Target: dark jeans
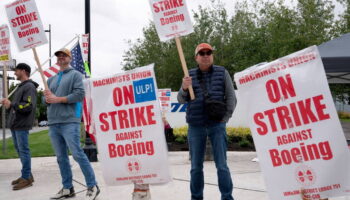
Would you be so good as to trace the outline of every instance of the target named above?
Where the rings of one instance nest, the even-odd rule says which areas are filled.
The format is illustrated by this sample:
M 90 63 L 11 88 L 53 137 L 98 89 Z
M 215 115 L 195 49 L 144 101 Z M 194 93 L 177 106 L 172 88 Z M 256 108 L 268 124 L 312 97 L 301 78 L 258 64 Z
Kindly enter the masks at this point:
M 191 196 L 192 200 L 202 200 L 203 198 L 204 181 L 203 166 L 204 159 L 206 146 L 206 142 L 207 136 L 209 136 L 212 146 L 215 164 L 217 169 L 217 172 L 219 187 L 221 194 L 221 200 L 233 200 L 232 193 L 233 185 L 229 169 L 226 162 L 227 156 L 226 157 L 227 146 L 226 123 L 215 123 L 215 124 L 204 126 L 193 126 L 189 125 L 188 135 L 191 158 L 191 183 L 190 181 Z

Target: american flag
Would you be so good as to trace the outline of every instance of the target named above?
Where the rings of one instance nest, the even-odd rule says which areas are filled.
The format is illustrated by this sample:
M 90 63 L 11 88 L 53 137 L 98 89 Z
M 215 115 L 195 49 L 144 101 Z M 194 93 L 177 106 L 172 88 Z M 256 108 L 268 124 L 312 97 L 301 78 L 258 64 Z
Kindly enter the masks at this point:
M 84 66 L 84 62 L 82 56 L 81 48 L 79 44 L 79 42 L 78 41 L 72 49 L 71 48 L 72 59 L 70 65 L 76 70 L 80 72 L 86 76 L 86 74 Z
M 71 50 L 72 58 L 70 65 L 72 66 L 72 68 L 78 71 L 84 75 L 86 78 L 86 74 L 83 61 L 80 45 L 78 41 L 73 47 Z M 88 110 L 89 99 L 84 98 L 83 105 L 83 119 L 85 127 L 86 133 L 87 131 L 90 137 L 96 145 L 96 140 L 95 140 L 93 128 L 91 122 L 91 118 L 90 114 Z M 60 67 L 56 64 L 53 65 L 46 70 L 44 71 L 44 75 L 49 78 L 55 75 L 59 72 Z
M 84 64 L 81 51 L 81 48 L 78 41 L 73 47 L 71 50 L 72 58 L 70 65 L 76 70 L 83 74 L 86 78 L 86 73 L 85 71 Z M 54 64 L 54 65 L 50 67 L 46 70 L 44 71 L 44 75 L 49 78 L 53 76 L 58 73 L 60 68 L 59 67 L 57 64 Z

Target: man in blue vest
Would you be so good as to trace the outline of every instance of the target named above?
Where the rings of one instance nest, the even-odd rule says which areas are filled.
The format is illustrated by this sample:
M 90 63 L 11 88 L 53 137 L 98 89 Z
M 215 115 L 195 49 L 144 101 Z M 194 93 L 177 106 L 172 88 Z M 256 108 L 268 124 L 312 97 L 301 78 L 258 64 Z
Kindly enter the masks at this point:
M 236 100 L 233 87 L 232 80 L 228 72 L 224 67 L 213 65 L 213 48 L 208 43 L 200 43 L 195 50 L 195 59 L 198 65 L 196 68 L 189 70 L 189 77 L 184 77 L 177 97 L 179 102 L 188 104 L 186 112 L 186 120 L 189 125 L 188 133 L 188 137 L 191 159 L 191 179 L 190 183 L 191 195 L 191 200 L 203 200 L 204 179 L 203 170 L 203 165 L 205 153 L 207 136 L 212 144 L 214 159 L 217 170 L 219 187 L 221 194 L 221 200 L 233 200 L 232 193 L 233 185 L 229 169 L 227 165 L 226 158 L 227 145 L 226 124 L 229 119 L 232 115 L 235 105 Z M 208 100 L 215 101 L 219 109 L 209 110 L 210 106 Z M 194 91 L 195 99 L 191 101 L 188 89 L 192 85 Z M 218 117 L 212 117 L 212 113 L 217 111 L 221 109 L 222 115 Z M 222 111 L 222 106 L 225 109 Z

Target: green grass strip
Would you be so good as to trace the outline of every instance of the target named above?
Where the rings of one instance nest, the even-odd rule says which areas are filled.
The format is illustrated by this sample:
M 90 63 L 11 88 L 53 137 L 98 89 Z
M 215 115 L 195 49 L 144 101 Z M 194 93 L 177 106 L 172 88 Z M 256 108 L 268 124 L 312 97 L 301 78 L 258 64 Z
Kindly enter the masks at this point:
M 32 157 L 40 157 L 53 156 L 55 155 L 53 149 L 51 145 L 50 139 L 48 134 L 48 130 L 44 130 L 39 132 L 29 134 L 29 144 L 31 152 Z M 0 142 L 0 159 L 9 159 L 18 158 L 18 155 L 14 147 L 13 141 L 11 137 L 6 140 L 7 151 L 5 155 L 2 151 L 2 147 L 3 143 L 2 139 Z

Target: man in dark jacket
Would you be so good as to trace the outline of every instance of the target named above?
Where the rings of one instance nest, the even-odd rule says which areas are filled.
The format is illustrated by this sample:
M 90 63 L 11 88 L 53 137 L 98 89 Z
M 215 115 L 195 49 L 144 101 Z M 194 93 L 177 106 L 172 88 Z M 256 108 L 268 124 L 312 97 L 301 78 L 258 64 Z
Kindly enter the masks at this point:
M 12 102 L 8 99 L 3 99 L 2 102 L 5 107 L 10 110 L 8 121 L 8 126 L 11 130 L 14 145 L 18 154 L 22 164 L 21 177 L 11 182 L 13 186 L 13 190 L 19 190 L 31 186 L 34 181 L 31 171 L 31 156 L 28 142 L 28 138 L 29 130 L 32 129 L 33 123 L 35 116 L 37 94 L 36 93 L 37 83 L 29 79 L 31 68 L 27 64 L 21 63 L 16 66 L 15 73 L 17 79 L 21 82 L 18 87 L 16 91 Z
M 203 200 L 204 181 L 203 166 L 207 136 L 211 140 L 215 164 L 217 169 L 219 187 L 221 194 L 221 200 L 233 200 L 232 194 L 233 186 L 229 169 L 226 160 L 227 143 L 226 128 L 226 124 L 232 115 L 235 105 L 236 100 L 231 77 L 224 67 L 213 65 L 213 48 L 208 43 L 200 43 L 195 50 L 195 58 L 198 66 L 189 71 L 189 76 L 183 78 L 182 86 L 177 96 L 179 103 L 188 103 L 186 114 L 186 120 L 189 125 L 188 133 L 188 137 L 191 159 L 191 178 L 190 182 L 191 196 L 191 200 Z M 215 108 L 209 110 L 209 104 L 205 104 L 209 98 L 212 102 L 215 100 L 220 109 Z M 195 99 L 191 101 L 188 89 L 192 84 L 195 96 Z M 221 114 L 215 115 L 212 113 L 218 113 L 219 110 Z

